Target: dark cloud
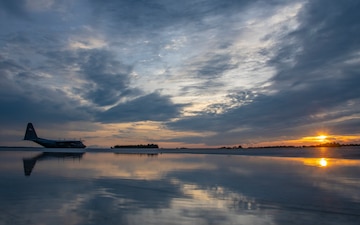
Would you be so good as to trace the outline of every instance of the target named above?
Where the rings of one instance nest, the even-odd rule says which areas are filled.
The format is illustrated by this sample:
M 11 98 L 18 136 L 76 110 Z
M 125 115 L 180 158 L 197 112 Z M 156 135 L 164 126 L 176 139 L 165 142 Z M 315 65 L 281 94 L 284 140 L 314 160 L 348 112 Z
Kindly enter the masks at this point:
M 170 119 L 175 118 L 179 116 L 183 106 L 179 104 L 175 104 L 170 100 L 169 96 L 162 96 L 158 93 L 153 93 L 137 98 L 131 101 L 119 104 L 111 108 L 104 112 L 98 114 L 97 120 L 104 123 L 128 122 L 147 121 L 166 121 Z
M 201 92 L 205 91 L 209 92 L 213 88 L 217 89 L 225 85 L 221 79 L 225 72 L 236 68 L 238 66 L 230 61 L 232 60 L 231 55 L 225 54 L 216 54 L 208 56 L 199 59 L 193 59 L 190 64 L 185 66 L 186 70 L 186 76 L 199 81 L 197 84 L 187 86 L 182 88 L 182 93 L 187 93 L 190 91 L 196 90 Z
M 18 126 L 23 127 L 28 122 L 40 121 L 44 123 L 66 123 L 66 122 L 91 120 L 92 117 L 87 108 L 83 107 L 79 107 L 79 102 L 66 97 L 65 93 L 59 90 L 54 91 L 37 87 L 31 87 L 29 84 L 28 87 L 32 89 L 24 90 L 23 93 L 12 94 L 1 91 L 2 97 L 0 101 L 0 104 L 3 105 L 0 115 L 1 115 L 1 121 L 4 127 L 12 127 L 14 128 Z M 46 96 L 45 98 L 32 99 L 31 96 L 35 91 Z
M 190 79 L 195 82 L 191 84 L 184 85 L 181 89 L 181 94 L 186 95 L 196 93 L 200 95 L 213 93 L 214 95 L 227 86 L 223 78 L 224 74 L 229 71 L 236 69 L 238 67 L 237 63 L 232 62 L 233 59 L 231 55 L 219 53 L 220 54 L 214 54 L 209 52 L 208 54 L 197 57 L 190 59 L 188 64 L 184 66 L 184 70 L 180 79 Z
M 115 103 L 125 96 L 129 96 L 140 93 L 140 90 L 132 89 L 128 88 L 130 80 L 129 78 L 132 70 L 131 66 L 126 66 L 115 60 L 114 61 L 115 56 L 107 51 L 97 50 L 93 50 L 80 55 L 79 65 L 82 73 L 88 82 L 88 86 L 87 90 L 81 90 L 85 92 L 84 97 L 87 99 L 100 106 L 110 105 Z
M 236 68 L 236 65 L 232 65 L 230 62 L 232 58 L 228 55 L 215 55 L 210 57 L 206 57 L 206 61 L 204 62 L 197 62 L 193 63 L 196 64 L 197 71 L 193 71 L 194 76 L 199 76 L 200 78 L 213 79 L 217 78 L 225 72 L 232 69 Z M 193 67 L 195 66 L 191 66 L 189 67 Z
M 43 78 L 37 74 L 29 71 L 29 70 L 10 60 L 0 59 L 0 74 L 2 78 L 0 93 L 0 103 L 3 107 L 0 113 L 1 115 L 0 119 L 2 124 L 7 126 L 11 125 L 15 126 L 20 123 L 23 127 L 26 122 L 32 121 L 55 122 L 67 122 L 77 120 L 87 120 L 91 118 L 90 114 L 87 113 L 88 109 L 82 108 L 77 100 L 69 98 L 63 90 L 57 89 L 53 89 L 50 87 L 44 87 L 36 83 Z
M 193 23 L 195 24 L 202 23 L 202 19 L 207 16 L 214 16 L 225 13 L 239 13 L 239 9 L 244 9 L 251 1 L 247 0 L 239 1 L 228 0 L 219 2 L 220 1 L 185 1 L 179 2 L 157 1 L 149 0 L 151 1 L 129 1 L 125 0 L 121 1 L 107 0 L 105 1 L 92 1 L 94 5 L 94 11 L 95 15 L 100 15 L 112 18 L 112 22 L 119 25 L 123 28 L 129 28 L 130 32 L 138 29 L 133 28 L 141 28 L 158 29 L 170 26 L 176 26 L 180 24 Z
M 77 50 L 69 51 L 51 51 L 42 53 L 47 57 L 47 65 L 45 69 L 51 71 L 56 70 L 63 71 L 57 76 L 62 76 L 65 78 L 71 79 L 75 78 L 83 80 L 85 84 L 77 87 L 73 87 L 73 91 L 88 101 L 98 106 L 103 106 L 112 105 L 118 102 L 124 97 L 136 96 L 142 92 L 138 89 L 129 87 L 130 79 L 130 75 L 132 71 L 132 66 L 124 64 L 117 60 L 115 55 L 111 52 L 103 49 L 95 49 L 91 50 L 81 49 Z
M 25 17 L 27 13 L 26 14 L 25 4 L 25 0 L 14 1 L 10 0 L 1 0 L 0 3 L 0 17 L 2 17 L 1 13 L 2 14 L 3 13 L 16 17 Z
M 334 66 L 348 66 L 345 61 L 351 59 L 358 50 L 360 46 L 360 42 L 355 37 L 359 35 L 360 19 L 356 12 L 360 7 L 359 2 L 349 0 L 342 2 L 337 2 L 333 4 L 326 4 L 326 1 L 315 1 L 309 2 L 299 16 L 301 23 L 300 27 L 294 32 L 284 38 L 285 45 L 292 47 L 281 49 L 279 55 L 273 59 L 273 63 L 278 67 L 279 72 L 273 79 L 278 82 L 289 81 L 291 85 L 300 81 L 307 82 L 317 79 L 330 80 L 339 76 L 347 75 L 337 71 L 328 71 Z M 291 55 L 295 49 L 300 49 L 295 55 L 295 65 L 289 68 L 278 62 L 286 57 Z M 293 44 L 287 44 L 286 39 L 297 41 Z

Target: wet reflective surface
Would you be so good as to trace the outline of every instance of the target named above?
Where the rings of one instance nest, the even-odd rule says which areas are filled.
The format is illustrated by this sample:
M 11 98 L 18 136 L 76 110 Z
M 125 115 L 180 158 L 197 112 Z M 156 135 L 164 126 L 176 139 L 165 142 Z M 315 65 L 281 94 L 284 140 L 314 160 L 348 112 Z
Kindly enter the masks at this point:
M 180 154 L 136 155 L 90 152 L 74 154 L 49 154 L 27 151 L 0 151 L 0 224 L 217 224 L 360 224 L 360 159 L 352 159 L 296 157 L 280 157 L 241 155 Z

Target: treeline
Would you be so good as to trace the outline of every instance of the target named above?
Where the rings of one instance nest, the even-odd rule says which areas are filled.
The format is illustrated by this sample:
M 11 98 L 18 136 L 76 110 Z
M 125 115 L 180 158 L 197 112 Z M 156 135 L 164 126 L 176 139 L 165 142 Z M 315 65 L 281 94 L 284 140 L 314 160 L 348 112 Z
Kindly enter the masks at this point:
M 316 145 L 308 146 L 303 146 L 306 147 L 336 147 L 351 146 L 360 146 L 360 144 L 342 144 L 335 142 L 327 142 L 329 143 L 324 143 Z
M 218 148 L 220 149 L 240 149 L 244 148 L 240 145 L 238 146 L 229 147 L 225 146 Z
M 116 145 L 112 148 L 158 148 L 160 147 L 156 144 L 148 144 L 146 145 L 140 144 L 136 145 Z
M 278 145 L 280 146 L 267 146 L 253 147 L 248 147 L 249 149 L 258 148 L 301 148 L 301 146 L 292 146 L 282 145 Z M 302 146 L 302 147 L 306 147 L 304 146 Z
M 360 144 L 342 144 L 335 142 L 326 142 L 328 143 L 323 143 L 316 145 L 312 145 L 294 146 L 281 145 L 279 146 L 268 146 L 252 147 L 248 147 L 248 149 L 259 148 L 302 148 L 319 147 L 338 147 L 355 146 L 360 146 Z

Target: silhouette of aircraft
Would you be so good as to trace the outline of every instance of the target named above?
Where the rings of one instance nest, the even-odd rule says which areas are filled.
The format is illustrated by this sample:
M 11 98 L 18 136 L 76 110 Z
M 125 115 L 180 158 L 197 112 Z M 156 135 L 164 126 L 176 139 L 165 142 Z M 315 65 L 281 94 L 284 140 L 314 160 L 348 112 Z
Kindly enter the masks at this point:
M 59 152 L 42 152 L 42 153 L 34 157 L 30 158 L 24 158 L 23 161 L 24 172 L 25 176 L 30 176 L 34 167 L 35 167 L 36 162 L 39 161 L 57 158 L 64 159 L 78 159 L 80 160 L 85 153 L 86 152 L 78 152 L 80 153 L 74 152 L 63 153 Z
M 38 137 L 32 123 L 28 123 L 27 126 L 24 138 L 24 140 L 27 140 L 32 141 L 46 148 L 83 148 L 87 147 L 81 142 L 83 141 L 71 140 L 52 140 L 41 138 Z

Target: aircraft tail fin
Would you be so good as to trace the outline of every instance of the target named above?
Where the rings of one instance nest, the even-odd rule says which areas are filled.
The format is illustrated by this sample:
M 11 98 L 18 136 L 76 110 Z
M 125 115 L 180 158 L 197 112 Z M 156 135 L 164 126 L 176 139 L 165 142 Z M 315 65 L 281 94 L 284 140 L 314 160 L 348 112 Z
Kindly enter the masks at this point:
M 38 139 L 38 137 L 32 124 L 33 123 L 28 123 L 27 125 L 26 132 L 24 138 L 24 140 L 34 140 Z

